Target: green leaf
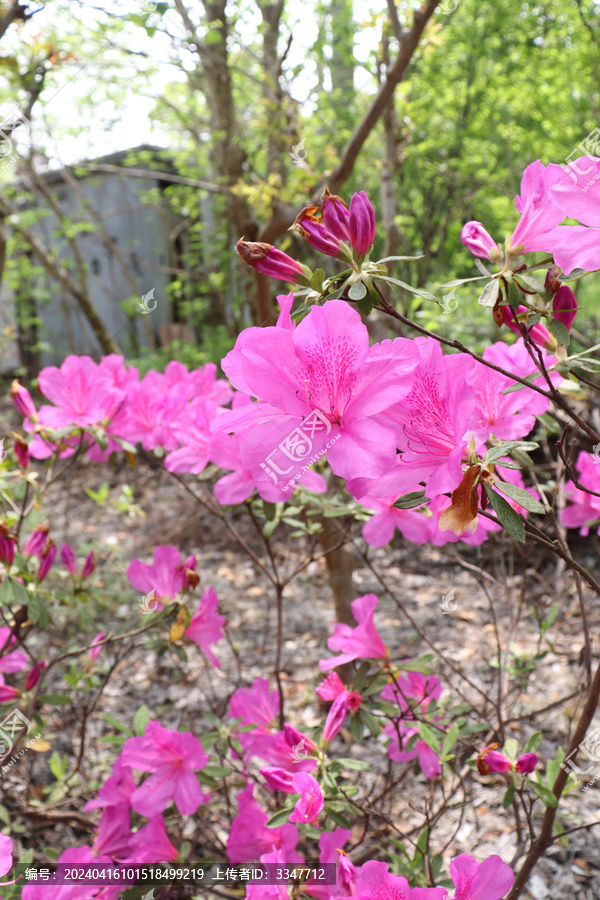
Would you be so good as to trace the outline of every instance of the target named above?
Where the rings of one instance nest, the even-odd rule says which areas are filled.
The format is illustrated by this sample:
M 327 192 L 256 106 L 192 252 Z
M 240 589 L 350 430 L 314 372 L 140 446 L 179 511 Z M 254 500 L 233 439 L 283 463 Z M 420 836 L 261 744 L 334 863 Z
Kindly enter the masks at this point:
M 526 745 L 524 753 L 535 752 L 539 749 L 541 743 L 542 737 L 542 731 L 537 731 L 530 737 Z
M 549 323 L 549 329 L 552 334 L 561 345 L 568 347 L 570 343 L 570 335 L 568 330 L 564 324 L 556 319 L 552 319 Z
M 440 743 L 436 735 L 433 731 L 427 724 L 420 722 L 418 725 L 419 737 L 435 752 L 439 755 L 440 749 Z
M 524 287 L 537 294 L 544 295 L 545 291 L 545 285 L 531 276 L 523 273 L 519 273 L 515 276 L 516 283 L 522 283 Z
M 459 736 L 459 727 L 455 722 L 444 737 L 442 748 L 442 755 L 447 756 L 454 747 Z
M 385 281 L 401 287 L 409 292 L 428 300 L 431 300 L 438 303 L 437 297 L 431 293 L 427 291 L 413 287 L 400 280 L 388 276 L 378 275 L 374 275 L 372 278 Z
M 355 741 L 362 742 L 364 735 L 364 726 L 359 716 L 352 716 L 350 724 L 350 730 L 351 734 Z
M 133 719 L 133 727 L 136 735 L 140 736 L 143 735 L 147 725 L 151 717 L 150 709 L 143 703 L 137 710 Z
M 497 481 L 493 484 L 495 488 L 513 499 L 530 512 L 545 514 L 546 511 L 543 505 L 532 497 L 527 491 L 508 482 Z
M 11 606 L 17 605 L 22 606 L 28 606 L 31 596 L 25 588 L 19 581 L 8 575 L 0 584 L 0 604 Z
M 556 808 L 558 804 L 557 797 L 544 785 L 538 783 L 530 779 L 526 779 L 526 783 L 530 788 L 544 803 L 548 807 Z
M 367 293 L 367 289 L 365 284 L 362 281 L 358 280 L 351 286 L 348 292 L 348 295 L 350 299 L 358 301 L 365 297 Z
M 329 806 L 325 805 L 325 811 L 338 826 L 347 830 L 351 830 L 351 822 L 343 815 Z
M 400 497 L 394 502 L 393 507 L 400 509 L 411 509 L 421 505 L 427 501 L 424 491 L 412 491 Z
M 484 279 L 489 277 L 489 275 L 482 275 L 464 279 L 456 279 L 439 285 L 440 287 L 445 288 L 457 287 L 468 282 L 471 282 Z
M 392 256 L 386 257 L 376 261 L 375 265 L 379 265 L 390 261 L 413 261 L 424 258 L 423 254 L 418 256 Z
M 50 693 L 48 694 L 43 694 L 39 699 L 39 703 L 46 703 L 52 705 L 66 705 L 71 703 L 71 698 L 66 695 L 59 693 Z
M 488 463 L 494 462 L 504 456 L 509 456 L 512 451 L 516 449 L 521 449 L 527 451 L 538 449 L 539 444 L 535 442 L 519 441 L 507 441 L 496 446 L 487 451 L 484 461 Z
M 201 770 L 210 777 L 218 779 L 226 777 L 231 773 L 231 770 L 225 767 L 215 764 L 209 764 Z
M 326 272 L 322 268 L 317 268 L 314 272 L 311 281 L 311 288 L 319 293 L 323 293 L 323 286 Z
M 505 793 L 502 802 L 502 806 L 506 811 L 512 804 L 515 792 L 515 784 L 511 783 Z
M 352 758 L 339 758 L 334 761 L 340 764 L 346 769 L 360 771 L 368 770 L 371 768 L 369 764 L 361 760 L 356 759 Z
M 113 717 L 107 714 L 103 714 L 102 716 L 106 722 L 110 724 L 115 729 L 130 736 L 133 736 L 133 734 L 129 727 L 120 722 Z
M 374 305 L 373 300 L 370 294 L 366 294 L 366 295 L 358 300 L 357 305 L 358 309 L 363 316 L 369 316 L 372 310 Z
M 495 305 L 499 295 L 500 287 L 500 283 L 498 279 L 494 279 L 485 285 L 478 299 L 479 306 L 480 305 L 487 308 L 493 308 Z
M 380 735 L 382 729 L 380 720 L 365 709 L 361 709 L 359 714 L 364 724 L 367 728 L 372 736 L 376 737 Z M 357 719 L 357 716 L 353 717 Z
M 28 614 L 31 621 L 38 625 L 43 629 L 47 627 L 49 620 L 47 610 L 44 602 L 38 593 L 29 595 L 27 605 Z
M 286 807 L 280 810 L 276 813 L 267 821 L 266 826 L 270 828 L 275 828 L 287 823 L 290 816 L 293 810 L 293 806 L 291 807 Z
M 489 485 L 483 484 L 492 506 L 497 515 L 500 522 L 507 531 L 518 541 L 524 543 L 525 541 L 525 528 L 522 519 L 504 498 L 491 489 Z

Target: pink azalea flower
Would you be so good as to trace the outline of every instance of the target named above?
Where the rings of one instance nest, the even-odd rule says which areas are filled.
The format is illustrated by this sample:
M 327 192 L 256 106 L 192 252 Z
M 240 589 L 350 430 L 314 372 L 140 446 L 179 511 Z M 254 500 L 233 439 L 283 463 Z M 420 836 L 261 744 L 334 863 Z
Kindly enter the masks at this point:
M 148 817 L 161 813 L 172 799 L 181 815 L 192 815 L 200 805 L 208 801 L 209 796 L 201 791 L 195 772 L 201 770 L 208 762 L 208 758 L 199 740 L 190 732 L 182 733 L 164 728 L 158 721 L 149 721 L 143 737 L 128 738 L 125 742 L 121 755 L 122 762 L 140 771 L 154 773 L 131 795 L 131 805 L 135 811 Z
M 349 707 L 349 691 L 343 691 L 335 699 L 328 713 L 323 732 L 322 740 L 326 743 L 330 743 L 341 729 L 345 720 Z
M 396 876 L 388 872 L 387 864 L 383 862 L 369 861 L 362 866 L 357 882 L 357 895 L 360 900 L 381 900 L 388 897 L 398 900 L 444 900 L 447 896 L 447 891 L 443 888 L 411 888 L 405 878 L 401 876 Z
M 134 588 L 146 594 L 153 590 L 156 600 L 171 600 L 178 596 L 184 589 L 184 571 L 181 553 L 173 545 L 168 546 L 157 546 L 154 550 L 153 565 L 143 563 L 137 558 L 132 560 L 127 570 L 127 577 Z
M 268 680 L 257 678 L 250 688 L 241 688 L 235 691 L 230 701 L 229 714 L 232 718 L 241 719 L 241 725 L 257 725 L 253 731 L 239 733 L 237 737 L 243 747 L 246 758 L 256 757 L 273 766 L 294 771 L 305 771 L 315 769 L 316 763 L 313 758 L 298 759 L 298 753 L 294 754 L 285 731 L 276 731 L 280 705 L 278 691 L 269 692 Z
M 59 369 L 53 366 L 46 367 L 40 373 L 38 381 L 40 391 L 54 406 L 41 406 L 38 415 L 39 423 L 57 429 L 73 425 L 87 426 L 97 424 L 115 412 L 125 400 L 125 394 L 114 386 L 109 373 L 100 368 L 89 356 L 77 356 L 71 355 L 66 358 Z
M 47 542 L 49 529 L 48 524 L 36 527 L 29 537 L 25 545 L 23 552 L 24 556 L 40 556 Z
M 288 861 L 293 862 L 302 859 L 294 851 L 299 838 L 298 830 L 294 825 L 287 823 L 277 828 L 266 828 L 268 817 L 253 797 L 254 785 L 250 784 L 237 797 L 239 815 L 232 821 L 226 852 L 231 862 L 246 862 L 259 858 L 264 854 L 279 849 L 284 850 Z
M 535 769 L 538 762 L 538 757 L 536 753 L 532 752 L 529 752 L 522 755 L 516 762 L 515 767 L 518 772 L 522 774 L 531 774 Z
M 293 726 L 285 722 L 283 731 L 285 739 L 289 747 L 293 749 L 298 748 L 304 752 L 309 753 L 317 753 L 318 749 L 315 743 L 303 733 Z
M 456 889 L 454 900 L 501 900 L 514 884 L 514 874 L 511 868 L 496 855 L 491 856 L 479 864 L 471 855 L 462 854 L 452 860 L 450 864 L 451 877 Z
M 78 886 L 70 885 L 45 885 L 43 881 L 39 883 L 31 883 L 23 886 L 21 900 L 90 900 L 97 897 L 98 893 L 104 885 L 82 885 Z M 78 866 L 94 863 L 112 865 L 112 860 L 107 856 L 93 856 L 90 846 L 66 849 L 59 857 L 58 864 Z
M 319 252 L 329 255 L 336 258 L 340 256 L 341 244 L 340 239 L 331 234 L 323 223 L 314 214 L 318 207 L 313 205 L 304 208 L 297 216 L 292 228 L 305 238 L 310 245 Z
M 7 567 L 11 566 L 14 560 L 16 541 L 16 537 L 6 529 L 6 527 L 0 522 L 0 559 Z
M 396 494 L 380 498 L 368 495 L 359 498 L 359 504 L 375 513 L 363 527 L 362 532 L 363 539 L 372 546 L 379 547 L 385 546 L 393 540 L 396 528 L 410 543 L 423 544 L 429 540 L 429 530 L 427 520 L 423 513 L 414 509 L 402 510 L 393 506 L 400 495 Z
M 376 230 L 374 210 L 366 193 L 362 191 L 352 196 L 350 204 L 348 222 L 348 231 L 352 247 L 358 257 L 368 254 L 374 242 Z
M 386 659 L 388 651 L 377 631 L 373 619 L 373 614 L 379 599 L 373 594 L 368 594 L 353 600 L 351 607 L 354 617 L 359 624 L 354 628 L 341 622 L 335 625 L 333 634 L 328 641 L 328 647 L 333 652 L 341 651 L 341 655 L 328 660 L 322 660 L 318 663 L 322 671 L 359 659 Z
M 242 431 L 241 458 L 243 465 L 258 480 L 271 480 L 273 484 L 283 484 L 299 472 L 305 459 L 320 456 L 325 451 L 334 472 L 344 478 L 362 474 L 373 477 L 382 474 L 394 463 L 395 441 L 393 431 L 373 418 L 406 394 L 410 386 L 416 355 L 414 342 L 399 338 L 370 348 L 367 330 L 356 311 L 343 301 L 331 300 L 323 307 L 314 307 L 294 331 L 276 327 L 264 328 L 246 338 L 243 334 L 221 365 L 235 387 L 262 400 L 246 407 L 226 412 L 213 422 L 213 431 Z M 289 439 L 289 447 L 285 453 L 279 445 Z
M 474 256 L 486 259 L 501 259 L 501 252 L 498 246 L 481 223 L 474 220 L 466 223 L 462 228 L 460 237 L 462 242 L 470 251 Z
M 293 784 L 293 773 L 277 767 L 264 767 L 259 770 L 261 775 L 263 775 L 268 786 L 275 791 L 281 791 L 287 793 L 294 793 Z
M 88 553 L 82 567 L 81 576 L 82 581 L 88 578 L 92 574 L 96 567 L 95 553 L 93 550 Z
M 28 666 L 29 660 L 26 654 L 21 651 L 16 650 L 12 651 L 6 652 L 0 657 L 0 672 L 5 673 L 15 673 L 21 671 Z M 0 629 L 0 650 L 7 645 L 6 650 L 16 644 L 16 638 L 11 635 L 11 628 L 3 626 Z
M 124 804 L 130 805 L 131 796 L 137 788 L 130 766 L 124 764 L 121 757 L 117 757 L 114 763 L 112 773 L 98 792 L 97 798 L 89 801 L 84 808 L 86 812 L 95 809 Z
M 93 847 L 95 854 L 106 854 L 114 858 L 125 859 L 129 853 L 131 836 L 130 831 L 130 806 L 128 802 L 119 804 L 107 806 L 101 816 L 96 831 Z
M 312 775 L 303 772 L 299 772 L 292 777 L 292 786 L 295 793 L 300 793 L 300 798 L 296 804 L 294 811 L 289 818 L 289 822 L 308 823 L 315 820 L 323 809 L 324 805 L 324 800 L 322 792 L 318 783 Z
M 179 855 L 177 848 L 169 841 L 162 815 L 155 815 L 149 819 L 148 823 L 130 836 L 130 850 L 127 862 L 144 863 L 175 862 Z
M 414 372 L 414 383 L 408 395 L 389 408 L 384 417 L 388 427 L 394 424 L 396 431 L 396 442 L 401 454 L 394 456 L 385 475 L 374 478 L 367 472 L 349 482 L 346 486 L 355 497 L 374 496 L 379 498 L 402 494 L 419 488 L 422 481 L 427 481 L 426 494 L 431 498 L 455 489 L 463 478 L 462 462 L 471 436 L 470 428 L 476 408 L 476 397 L 465 381 L 474 361 L 464 354 L 444 356 L 438 341 L 418 338 L 413 341 L 420 354 L 420 361 Z
M 467 382 L 476 396 L 478 421 L 475 436 L 477 443 L 483 445 L 491 434 L 503 441 L 522 439 L 532 431 L 537 417 L 548 410 L 550 402 L 547 398 L 526 387 L 507 394 L 502 393 L 515 382 L 511 379 L 477 362 L 467 374 Z M 486 348 L 483 355 L 485 359 L 524 378 L 537 371 L 521 337 L 517 342 L 509 346 L 503 342 L 498 342 Z M 556 387 L 562 380 L 562 376 L 553 373 L 552 380 Z M 549 366 L 554 362 L 554 358 L 544 355 L 545 366 Z
M 197 397 L 186 408 L 178 423 L 173 430 L 179 444 L 180 448 L 169 453 L 165 460 L 165 468 L 170 472 L 176 473 L 189 472 L 197 475 L 204 470 L 210 459 L 210 446 L 212 435 L 210 429 L 212 423 L 217 413 L 217 405 L 202 397 Z
M 197 611 L 190 621 L 184 635 L 198 645 L 215 667 L 220 669 L 221 665 L 210 649 L 210 645 L 217 643 L 224 637 L 222 627 L 226 621 L 224 616 L 217 614 L 218 598 L 215 589 L 210 587 L 203 592 Z
M 8 836 L 0 833 L 0 877 L 4 876 L 12 867 L 12 862 L 13 844 L 12 839 Z
M 568 528 L 579 528 L 581 534 L 586 537 L 600 519 L 600 498 L 581 490 L 570 479 L 565 483 L 564 492 L 570 503 L 561 511 L 560 518 L 563 525 Z M 576 466 L 580 483 L 594 491 L 600 492 L 600 457 L 582 450 L 578 456 Z M 600 524 L 597 531 L 600 535 Z
M 29 448 L 27 442 L 18 436 L 14 439 L 14 450 L 19 466 L 23 469 L 27 469 L 30 459 Z
M 540 246 L 541 243 L 548 244 L 542 236 L 560 223 L 565 217 L 565 213 L 553 202 L 551 189 L 563 176 L 563 169 L 560 165 L 552 164 L 546 167 L 538 160 L 525 168 L 521 182 L 521 194 L 514 199 L 521 216 L 520 220 L 512 235 L 512 247 L 524 246 L 524 252 L 532 252 L 538 250 L 549 250 L 548 246 Z
M 326 701 L 334 700 L 342 693 L 347 691 L 337 672 L 330 671 L 326 678 L 322 680 L 315 690 L 320 699 Z
M 304 889 L 310 896 L 315 897 L 319 900 L 330 900 L 334 897 L 341 897 L 356 896 L 355 888 L 357 876 L 357 870 L 343 850 L 344 845 L 352 838 L 352 831 L 338 827 L 331 832 L 322 832 L 319 839 L 319 847 L 320 851 L 319 860 L 321 864 L 337 864 L 335 885 L 324 885 L 315 880 L 310 875 Z
M 388 684 L 382 691 L 382 699 L 397 703 L 401 711 L 400 717 L 386 726 L 385 733 L 392 739 L 388 747 L 388 754 L 391 760 L 404 763 L 417 759 L 422 772 L 427 778 L 434 778 L 441 774 L 442 768 L 438 754 L 423 740 L 417 740 L 411 750 L 402 749 L 413 736 L 418 734 L 418 727 L 413 725 L 416 708 L 423 717 L 431 700 L 438 700 L 442 692 L 442 685 L 437 677 L 415 672 L 406 672 L 396 678 L 396 682 Z M 435 716 L 436 725 L 440 726 L 440 718 Z

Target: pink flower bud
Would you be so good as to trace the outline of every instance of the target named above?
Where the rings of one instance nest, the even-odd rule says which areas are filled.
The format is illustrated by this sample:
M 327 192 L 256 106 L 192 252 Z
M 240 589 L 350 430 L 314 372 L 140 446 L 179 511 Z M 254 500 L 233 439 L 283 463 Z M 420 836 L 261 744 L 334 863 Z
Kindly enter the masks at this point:
M 15 438 L 14 446 L 15 454 L 20 467 L 26 469 L 29 464 L 29 452 L 27 442 L 19 437 Z
M 106 636 L 106 632 L 101 632 L 96 635 L 93 640 L 92 645 L 88 653 L 88 658 L 92 660 L 97 660 L 102 650 L 102 642 Z
M 317 217 L 313 214 L 318 208 L 313 205 L 304 208 L 297 217 L 290 230 L 295 230 L 308 241 L 308 243 L 318 251 L 327 255 L 338 258 L 341 247 L 341 243 L 339 239 L 332 235 Z
M 88 578 L 92 574 L 96 567 L 95 551 L 90 551 L 85 560 L 82 569 L 81 575 L 81 579 L 84 580 Z
M 260 242 L 247 242 L 242 239 L 237 243 L 236 248 L 244 262 L 271 277 L 295 283 L 307 281 L 302 268 L 298 262 L 268 243 Z
M 474 256 L 486 259 L 500 259 L 502 255 L 499 247 L 481 223 L 475 220 L 466 223 L 461 230 L 461 241 Z
M 554 296 L 552 305 L 553 311 L 553 318 L 560 322 L 570 331 L 577 312 L 577 301 L 573 292 L 567 285 L 562 285 Z
M 345 203 L 340 197 L 331 193 L 326 186 L 322 196 L 321 206 L 322 220 L 325 226 L 332 236 L 350 244 L 349 216 L 349 212 Z
M 45 667 L 45 662 L 42 661 L 38 664 L 37 664 L 31 668 L 26 677 L 24 684 L 24 689 L 28 691 L 34 688 L 37 684 L 39 680 L 41 672 Z
M 14 536 L 0 524 L 0 561 L 4 563 L 8 566 L 12 565 L 14 560 L 16 540 Z
M 366 193 L 362 191 L 359 193 L 355 193 L 351 199 L 349 214 L 349 232 L 352 246 L 358 257 L 367 254 L 373 245 L 375 238 L 375 216 L 373 208 Z
M 349 707 L 348 698 L 348 692 L 344 691 L 335 699 L 329 711 L 323 731 L 323 742 L 330 743 L 340 730 L 344 722 Z
M 533 772 L 538 762 L 538 758 L 537 754 L 533 752 L 529 752 L 522 755 L 516 762 L 516 770 L 522 774 L 528 774 Z
M 481 775 L 486 775 L 491 772 L 504 773 L 510 770 L 512 766 L 511 761 L 504 755 L 496 750 L 499 744 L 493 744 L 488 747 L 483 747 L 476 761 L 477 767 Z
M 259 770 L 265 779 L 269 787 L 273 790 L 282 791 L 286 793 L 294 793 L 295 791 L 292 784 L 293 774 L 284 769 L 277 767 L 264 767 Z
M 37 581 L 39 582 L 43 581 L 50 571 L 54 563 L 56 555 L 56 547 L 53 540 L 50 539 L 46 545 L 40 556 L 40 562 L 36 576 Z
M 529 328 L 529 335 L 533 343 L 548 350 L 552 350 L 556 345 L 548 329 L 542 323 L 539 323 Z M 501 308 L 505 324 L 515 333 L 521 336 L 521 332 L 513 314 L 512 308 L 504 304 Z M 525 306 L 519 306 L 516 314 L 521 314 L 527 311 Z
M 37 412 L 29 391 L 24 387 L 20 385 L 17 378 L 12 383 L 10 391 L 10 395 L 13 402 L 18 411 L 26 418 L 33 418 L 37 416 Z
M 339 884 L 342 889 L 342 896 L 357 896 L 357 875 L 356 868 L 350 859 L 343 851 L 339 851 L 340 854 L 338 859 L 337 878 Z
M 19 694 L 18 690 L 10 685 L 0 684 L 0 703 L 9 702 L 17 698 L 18 698 Z
M 60 558 L 63 565 L 70 574 L 74 576 L 77 574 L 77 565 L 74 553 L 68 543 L 63 543 L 60 552 Z
M 27 541 L 23 552 L 25 556 L 40 556 L 46 544 L 49 528 L 48 524 L 44 524 L 35 528 Z

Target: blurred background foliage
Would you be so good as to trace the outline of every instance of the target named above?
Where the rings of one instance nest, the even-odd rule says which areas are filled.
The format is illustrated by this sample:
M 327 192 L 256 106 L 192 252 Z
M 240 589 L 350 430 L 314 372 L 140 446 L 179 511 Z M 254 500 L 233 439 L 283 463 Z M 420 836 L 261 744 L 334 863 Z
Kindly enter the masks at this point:
M 10 227 L 31 216 L 31 210 L 14 211 L 24 187 L 16 179 L 147 143 L 162 148 L 160 153 L 131 150 L 129 165 L 177 173 L 180 180 L 161 191 L 178 223 L 177 258 L 171 261 L 170 300 L 198 340 L 140 351 L 143 369 L 177 358 L 189 365 L 220 359 L 244 326 L 272 321 L 275 295 L 288 287 L 253 275 L 232 251 L 238 238 L 266 240 L 311 265 L 335 271 L 337 262 L 319 256 L 287 230 L 296 212 L 330 180 L 399 52 L 421 4 L 390 0 L 232 0 L 110 3 L 49 0 L 44 3 L 1 3 L 3 16 L 20 7 L 0 42 L 0 101 L 16 104 L 32 122 L 29 148 L 21 149 L 16 169 L 3 171 L 0 212 L 7 227 L 2 280 L 18 301 L 25 258 L 35 273 L 43 263 L 32 258 L 25 231 Z M 371 129 L 351 169 L 341 180 L 339 192 L 348 199 L 354 190 L 366 190 L 375 206 L 380 226 L 374 256 L 423 254 L 423 260 L 395 264 L 394 276 L 443 296 L 442 282 L 478 274 L 458 235 L 465 220 L 479 219 L 500 243 L 518 221 L 514 201 L 524 167 L 534 160 L 562 163 L 600 123 L 600 3 L 588 0 L 558 0 L 536 3 L 513 0 L 447 0 L 427 11 L 428 22 L 390 104 Z M 477 306 L 477 288 L 464 285 L 456 291 L 457 310 L 452 315 L 411 295 L 396 298 L 403 311 L 429 327 L 482 346 L 499 336 L 488 311 Z M 579 289 L 578 331 L 588 338 L 598 329 L 600 278 L 592 276 Z M 18 313 L 43 343 L 43 318 L 35 324 L 24 305 Z M 46 279 L 39 282 L 39 302 L 52 287 L 53 274 L 46 267 Z M 74 237 L 56 234 L 58 243 Z

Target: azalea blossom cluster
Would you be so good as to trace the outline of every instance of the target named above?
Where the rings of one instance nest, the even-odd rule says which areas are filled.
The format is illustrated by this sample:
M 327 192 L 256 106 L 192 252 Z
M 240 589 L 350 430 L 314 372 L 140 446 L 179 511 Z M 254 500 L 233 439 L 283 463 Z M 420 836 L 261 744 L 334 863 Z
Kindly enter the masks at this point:
M 337 655 L 321 661 L 320 668 L 329 673 L 315 690 L 322 700 L 333 701 L 318 743 L 286 721 L 280 729 L 280 692 L 270 690 L 267 679 L 257 678 L 250 687 L 236 688 L 229 703 L 234 752 L 232 760 L 241 763 L 245 786 L 237 795 L 238 813 L 231 822 L 226 850 L 231 863 L 307 864 L 298 847 L 301 842 L 318 843 L 319 863 L 336 864 L 336 884 L 328 885 L 307 882 L 305 892 L 319 900 L 356 896 L 374 900 L 387 892 L 407 900 L 443 900 L 450 897 L 445 887 L 411 888 L 407 880 L 391 873 L 386 863 L 373 860 L 358 866 L 351 861 L 353 834 L 349 828 L 335 827 L 330 831 L 320 823 L 326 804 L 321 779 L 328 746 L 341 728 L 346 713 L 359 710 L 363 698 L 345 687 L 333 669 L 344 663 L 369 660 L 388 672 L 391 680 L 380 696 L 398 704 L 400 728 L 426 711 L 428 703 L 439 700 L 442 690 L 439 679 L 405 669 L 401 676 L 391 675 L 390 654 L 373 621 L 378 597 L 369 594 L 354 601 L 353 612 L 359 624 L 354 628 L 337 623 L 327 645 Z M 200 785 L 197 774 L 211 771 L 211 757 L 195 734 L 169 729 L 150 719 L 142 735 L 127 738 L 104 785 L 86 805 L 86 812 L 101 811 L 91 844 L 63 851 L 59 863 L 150 863 L 175 861 L 179 853 L 168 834 L 164 819 L 172 804 L 181 817 L 192 816 L 212 798 Z M 515 880 L 512 870 L 497 854 L 480 862 L 466 853 L 451 860 L 450 875 L 455 888 L 452 900 L 500 900 Z M 256 780 L 254 761 L 269 764 L 260 766 L 260 793 L 278 792 L 291 797 L 286 823 L 269 824 L 268 815 L 255 796 Z M 434 779 L 441 771 L 418 744 L 402 756 L 395 741 L 391 758 L 403 763 L 417 758 L 425 775 Z M 489 771 L 506 772 L 511 762 L 491 748 L 482 748 L 478 760 L 486 759 Z M 80 897 L 114 900 L 123 886 L 88 885 Z M 274 893 L 283 900 L 289 896 L 285 887 L 247 886 L 248 900 L 263 900 Z M 515 765 L 518 772 L 531 772 L 537 761 L 536 754 L 524 754 Z M 24 887 L 23 900 L 38 900 L 43 897 L 37 884 Z M 0 840 L 0 872 L 4 856 L 10 859 L 13 843 L 7 838 Z M 61 896 L 58 888 L 48 888 L 42 899 Z M 409 742 L 409 730 L 403 730 L 401 740 Z

